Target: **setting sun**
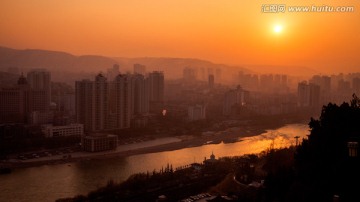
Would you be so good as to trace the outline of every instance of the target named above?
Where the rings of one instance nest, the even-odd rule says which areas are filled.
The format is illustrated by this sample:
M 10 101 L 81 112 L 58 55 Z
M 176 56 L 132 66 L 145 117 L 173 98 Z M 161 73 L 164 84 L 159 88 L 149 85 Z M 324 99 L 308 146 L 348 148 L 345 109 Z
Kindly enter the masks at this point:
M 360 76 L 360 0 L 161 0 L 155 1 L 135 0 L 0 0 L 0 202 L 37 201 L 77 202 L 100 201 L 198 201 L 301 201 L 360 201 Z
M 279 33 L 282 32 L 283 28 L 282 25 L 275 25 L 273 29 L 275 33 Z

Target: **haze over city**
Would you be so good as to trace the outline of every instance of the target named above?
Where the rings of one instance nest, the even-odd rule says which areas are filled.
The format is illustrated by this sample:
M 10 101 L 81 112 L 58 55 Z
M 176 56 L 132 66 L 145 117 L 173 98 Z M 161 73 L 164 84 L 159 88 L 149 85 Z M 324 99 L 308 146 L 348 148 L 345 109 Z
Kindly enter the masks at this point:
M 31 0 L 1 0 L 0 8 L 0 201 L 37 201 L 76 202 L 102 201 L 141 202 L 223 202 L 230 201 L 253 202 L 307 202 L 312 201 L 359 202 L 360 162 L 360 9 L 360 0 L 307 0 L 160 0 L 156 1 L 134 0 Z
M 116 1 L 112 0 L 100 1 L 49 1 L 43 0 L 29 1 L 21 0 L 9 1 L 1 1 L 1 10 L 0 26 L 2 30 L 0 36 L 0 44 L 9 48 L 24 49 L 39 49 L 63 51 L 78 55 L 100 55 L 114 57 L 168 57 L 205 59 L 217 63 L 236 65 L 301 66 L 309 67 L 323 74 L 355 71 L 360 63 L 358 55 L 360 48 L 360 29 L 358 25 L 360 17 L 359 12 L 330 13 L 306 12 L 265 13 L 261 10 L 264 3 L 284 4 L 288 6 L 309 6 L 313 5 L 352 6 L 359 4 L 357 0 L 337 1 L 320 0 L 305 2 L 292 0 L 271 2 L 230 0 L 225 2 L 214 0 L 186 1 Z M 274 32 L 275 26 L 281 26 L 281 32 Z

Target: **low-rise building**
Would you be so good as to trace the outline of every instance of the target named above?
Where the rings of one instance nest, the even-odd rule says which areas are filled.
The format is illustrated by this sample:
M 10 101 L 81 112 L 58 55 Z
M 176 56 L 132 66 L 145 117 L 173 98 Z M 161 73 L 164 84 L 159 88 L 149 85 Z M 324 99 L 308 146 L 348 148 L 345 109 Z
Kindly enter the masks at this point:
M 118 142 L 118 138 L 116 135 L 106 134 L 91 134 L 93 135 L 84 136 L 82 139 L 82 143 L 84 151 L 93 152 L 97 152 L 109 150 L 114 150 L 117 148 Z
M 34 125 L 49 124 L 53 122 L 54 118 L 54 112 L 50 111 L 34 111 L 29 114 L 29 118 L 28 123 Z
M 208 159 L 205 157 L 203 162 L 205 166 L 206 165 L 210 165 L 215 163 L 218 162 L 218 159 L 216 159 L 214 153 L 212 152 L 211 156 L 210 154 L 210 159 Z
M 200 104 L 193 106 L 189 106 L 188 109 L 188 120 L 191 121 L 203 120 L 206 119 L 206 107 L 205 105 L 201 105 Z
M 72 124 L 68 125 L 59 126 L 49 125 L 44 125 L 42 126 L 42 130 L 45 136 L 50 138 L 53 137 L 72 136 L 82 136 L 84 133 L 84 129 L 83 124 Z

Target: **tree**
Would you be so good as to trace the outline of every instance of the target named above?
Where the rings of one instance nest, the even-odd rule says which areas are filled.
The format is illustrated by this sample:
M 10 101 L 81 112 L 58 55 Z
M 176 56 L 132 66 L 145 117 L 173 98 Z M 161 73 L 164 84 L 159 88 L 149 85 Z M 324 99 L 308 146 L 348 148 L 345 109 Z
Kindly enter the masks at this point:
M 350 158 L 348 154 L 348 148 L 347 146 L 349 141 L 359 141 L 360 137 L 360 101 L 355 94 L 350 103 L 344 103 L 339 106 L 335 104 L 330 103 L 322 108 L 320 119 L 318 120 L 311 118 L 309 125 L 311 132 L 307 140 L 304 140 L 297 150 L 295 157 L 295 163 L 298 174 L 298 179 L 302 184 L 306 185 L 303 191 L 307 193 L 314 193 L 308 197 L 312 197 L 324 200 L 330 199 L 333 194 L 339 194 L 345 201 L 350 198 L 356 197 L 356 191 L 352 191 L 352 182 L 360 179 L 359 173 L 357 170 L 359 167 L 359 158 Z

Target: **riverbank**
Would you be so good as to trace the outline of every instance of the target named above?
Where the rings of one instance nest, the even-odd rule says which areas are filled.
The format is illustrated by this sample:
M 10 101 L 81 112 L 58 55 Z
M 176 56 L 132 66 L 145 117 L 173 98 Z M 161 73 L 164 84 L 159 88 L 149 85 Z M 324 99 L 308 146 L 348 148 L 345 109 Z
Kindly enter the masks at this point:
M 119 145 L 116 150 L 92 153 L 86 152 L 76 152 L 69 155 L 62 155 L 25 160 L 11 159 L 9 161 L 0 163 L 4 167 L 10 168 L 12 169 L 17 168 L 32 167 L 44 165 L 59 164 L 85 160 L 121 157 L 125 157 L 143 154 L 177 150 L 185 148 L 196 147 L 208 144 L 231 143 L 241 141 L 241 138 L 259 135 L 269 130 L 275 129 L 290 123 L 280 123 L 276 124 L 270 124 L 259 126 L 250 126 L 232 127 L 223 131 L 213 132 L 207 132 L 197 136 L 187 135 L 172 137 L 168 137 L 137 143 L 123 145 Z
M 13 169 L 13 173 L 6 175 L 0 175 L 0 181 L 4 184 L 0 188 L 0 198 L 6 198 L 10 201 L 54 201 L 61 198 L 73 197 L 80 194 L 85 195 L 90 192 L 106 185 L 109 180 L 113 180 L 120 183 L 126 180 L 131 176 L 137 173 L 157 172 L 168 165 L 172 165 L 173 169 L 185 166 L 195 162 L 202 163 L 203 159 L 214 153 L 217 159 L 224 157 L 241 156 L 246 154 L 259 153 L 267 149 L 275 141 L 275 148 L 281 147 L 277 142 L 284 143 L 282 147 L 287 147 L 295 143 L 295 136 L 307 137 L 308 132 L 308 128 L 306 124 L 300 124 L 296 123 L 280 127 L 255 136 L 242 138 L 241 140 L 233 143 L 208 144 L 195 147 L 181 147 L 181 144 L 188 145 L 195 145 L 191 136 L 184 137 L 185 141 L 131 151 L 112 156 L 108 156 L 76 160 L 70 163 L 63 161 L 60 163 L 51 163 L 34 167 Z M 173 150 L 175 146 L 180 144 L 179 149 Z M 218 137 L 225 137 L 224 133 Z M 214 140 L 217 138 L 206 137 Z M 161 150 L 165 152 L 155 152 Z

